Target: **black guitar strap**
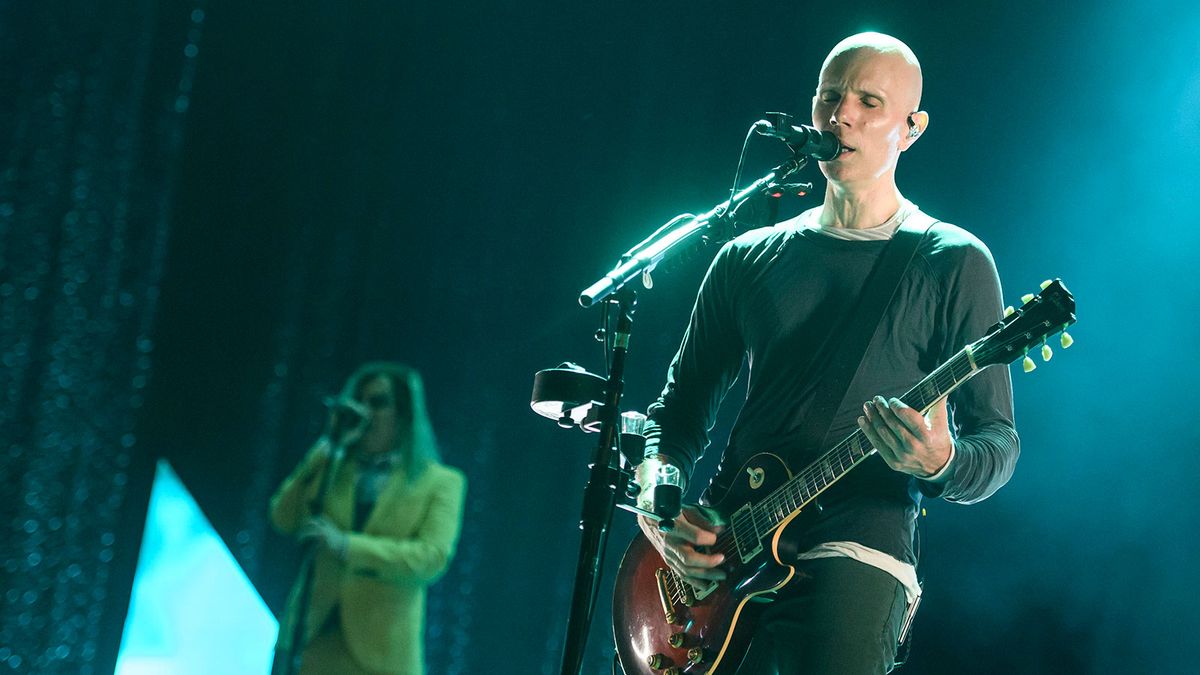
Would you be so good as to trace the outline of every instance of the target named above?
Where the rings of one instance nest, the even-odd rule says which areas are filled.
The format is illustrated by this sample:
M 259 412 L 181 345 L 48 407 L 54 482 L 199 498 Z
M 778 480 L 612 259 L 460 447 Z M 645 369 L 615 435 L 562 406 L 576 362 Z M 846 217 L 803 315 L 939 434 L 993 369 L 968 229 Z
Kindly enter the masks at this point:
M 937 221 L 928 215 L 918 211 L 907 218 L 886 246 L 875 265 L 865 285 L 856 308 L 844 332 L 838 338 L 840 344 L 817 388 L 815 408 L 810 414 L 805 425 L 806 447 L 824 448 L 836 412 L 840 409 L 851 386 L 861 370 L 867 348 L 879 328 L 881 320 L 895 293 L 903 276 L 926 233 Z

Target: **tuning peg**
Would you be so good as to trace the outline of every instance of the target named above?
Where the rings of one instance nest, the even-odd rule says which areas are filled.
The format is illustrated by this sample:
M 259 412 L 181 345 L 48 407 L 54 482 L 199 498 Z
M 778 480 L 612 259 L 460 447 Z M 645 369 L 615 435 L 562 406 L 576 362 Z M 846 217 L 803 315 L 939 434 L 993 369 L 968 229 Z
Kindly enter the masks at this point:
M 1030 302 L 1035 296 L 1032 294 L 1024 294 L 1021 299 L 1023 304 L 1026 303 Z
M 653 279 L 651 275 L 651 269 L 647 269 L 643 270 L 641 277 L 642 283 L 645 289 L 649 290 L 653 288 L 654 283 Z
M 1004 311 L 1004 317 L 1006 318 L 1010 316 L 1015 313 L 1015 309 L 1011 306 L 1007 306 Z
M 1041 351 L 1042 359 L 1046 362 L 1050 361 L 1053 355 L 1052 349 L 1050 348 L 1048 344 L 1043 343 Z
M 1065 349 L 1070 347 L 1073 343 L 1073 338 L 1064 330 L 1061 334 L 1060 340 L 1061 346 Z
M 1036 365 L 1034 361 L 1029 357 L 1025 356 L 1022 363 L 1024 372 L 1029 373 L 1036 369 Z
M 1047 287 L 1053 283 L 1052 280 L 1048 279 L 1041 282 L 1040 287 L 1041 290 L 1045 290 Z

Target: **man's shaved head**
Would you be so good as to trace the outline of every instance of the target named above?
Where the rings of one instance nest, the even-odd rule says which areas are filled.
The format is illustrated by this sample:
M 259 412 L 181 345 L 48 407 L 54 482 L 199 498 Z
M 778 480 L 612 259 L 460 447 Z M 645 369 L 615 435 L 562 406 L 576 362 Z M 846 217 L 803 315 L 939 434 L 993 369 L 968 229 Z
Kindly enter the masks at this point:
M 903 95 L 905 99 L 904 105 L 912 112 L 919 109 L 923 83 L 920 63 L 912 50 L 905 43 L 894 37 L 876 32 L 865 32 L 847 37 L 835 45 L 823 63 L 822 74 L 829 69 L 830 65 L 839 57 L 864 50 L 886 55 L 894 55 L 906 65 L 903 69 L 905 85 Z

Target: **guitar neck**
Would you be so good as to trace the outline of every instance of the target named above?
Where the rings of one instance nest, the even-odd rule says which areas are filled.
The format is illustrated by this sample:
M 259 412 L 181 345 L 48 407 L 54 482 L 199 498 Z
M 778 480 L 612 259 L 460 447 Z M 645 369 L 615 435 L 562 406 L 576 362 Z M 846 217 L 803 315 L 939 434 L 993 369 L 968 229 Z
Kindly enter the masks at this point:
M 765 535 L 806 505 L 876 451 L 861 430 L 856 430 L 791 479 L 753 507 L 754 526 L 760 535 Z M 972 345 L 968 345 L 922 380 L 901 397 L 904 404 L 925 414 L 936 403 L 980 371 L 973 358 Z

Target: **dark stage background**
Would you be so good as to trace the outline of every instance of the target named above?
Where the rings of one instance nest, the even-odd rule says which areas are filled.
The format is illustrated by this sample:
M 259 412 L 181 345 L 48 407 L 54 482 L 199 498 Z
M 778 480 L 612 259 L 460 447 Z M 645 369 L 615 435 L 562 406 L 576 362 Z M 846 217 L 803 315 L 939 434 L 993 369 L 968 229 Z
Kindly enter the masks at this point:
M 923 60 L 931 128 L 901 166 L 900 189 L 931 213 L 969 228 L 991 246 L 1011 303 L 1046 277 L 1061 276 L 1079 298 L 1077 345 L 1014 385 L 1023 456 L 1011 484 L 976 507 L 928 503 L 922 570 L 928 585 L 906 674 L 1189 672 L 1194 661 L 1191 637 L 1200 626 L 1196 584 L 1198 439 L 1192 402 L 1200 286 L 1193 275 L 1200 227 L 1194 196 L 1200 177 L 1200 12 L 1193 3 L 1152 1 L 1132 10 L 1097 2 L 1058 7 L 1002 3 L 788 6 L 777 3 L 467 3 L 140 1 L 0 2 L 0 416 L 3 548 L 0 572 L 0 670 L 43 673 L 111 671 L 118 650 L 155 458 L 169 459 L 270 606 L 279 611 L 298 562 L 292 545 L 265 527 L 266 499 L 319 431 L 319 400 L 366 358 L 398 358 L 422 370 L 447 461 L 465 469 L 471 483 L 460 553 L 429 602 L 430 673 L 556 673 L 577 547 L 580 495 L 594 438 L 560 430 L 527 407 L 533 372 L 569 359 L 600 370 L 595 314 L 577 308 L 574 297 L 621 252 L 677 212 L 707 210 L 727 193 L 744 130 L 767 109 L 806 113 L 821 59 L 840 37 L 876 29 L 905 39 Z M 627 407 L 643 409 L 658 390 L 707 260 L 693 260 L 642 293 L 627 382 Z M 595 621 L 586 673 L 607 672 L 607 596 Z M 759 176 L 783 155 L 762 139 L 752 144 L 746 176 Z M 618 513 L 608 570 L 633 530 L 632 518 Z M 818 199 L 786 202 L 790 214 Z

